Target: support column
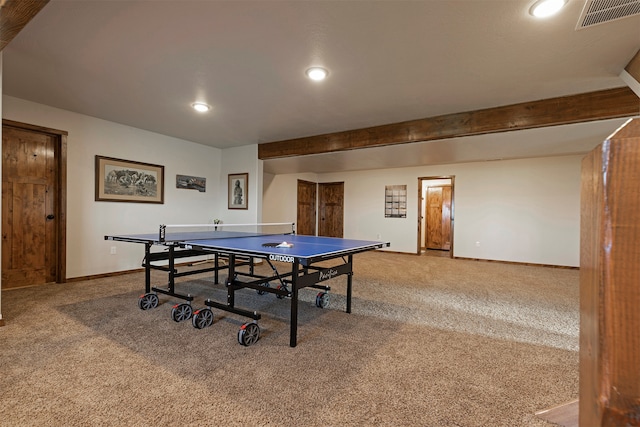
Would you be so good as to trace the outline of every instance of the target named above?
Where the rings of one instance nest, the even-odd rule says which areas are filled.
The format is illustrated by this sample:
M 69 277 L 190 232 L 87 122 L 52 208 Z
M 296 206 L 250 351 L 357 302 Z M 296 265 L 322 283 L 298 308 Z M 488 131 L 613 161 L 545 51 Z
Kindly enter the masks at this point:
M 580 310 L 580 374 L 579 425 L 592 427 L 603 426 L 640 426 L 640 119 L 634 119 L 618 130 L 608 139 L 584 158 L 582 167 L 581 216 Z

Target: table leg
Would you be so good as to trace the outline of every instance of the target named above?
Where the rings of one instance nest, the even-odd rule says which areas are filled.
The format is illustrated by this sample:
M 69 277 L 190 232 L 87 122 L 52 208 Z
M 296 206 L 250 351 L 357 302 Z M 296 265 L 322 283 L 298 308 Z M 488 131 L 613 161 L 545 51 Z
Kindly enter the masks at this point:
M 217 284 L 219 283 L 219 274 L 218 270 L 219 264 L 219 255 L 217 251 L 214 255 L 215 267 L 216 267 L 214 271 L 214 283 Z
M 352 287 L 353 267 L 353 256 L 349 254 L 348 258 L 348 262 L 350 266 L 350 270 L 351 270 L 347 275 L 347 293 L 346 312 L 351 314 Z
M 228 276 L 226 285 L 227 287 L 227 307 L 234 307 L 235 303 L 235 290 L 236 288 L 233 282 L 235 279 L 235 255 L 230 253 L 228 260 L 229 264 L 228 269 Z
M 174 250 L 174 246 L 169 246 L 169 258 L 168 262 L 169 272 L 168 274 L 169 278 L 168 288 L 171 293 L 175 293 L 175 267 Z
M 298 273 L 299 273 L 297 260 L 293 263 L 292 272 L 292 284 L 291 299 L 290 322 L 290 347 L 296 347 L 297 343 L 297 332 L 298 310 Z
M 145 243 L 145 260 L 144 264 L 145 270 L 145 293 L 151 293 L 151 266 L 150 262 L 151 244 L 149 243 Z

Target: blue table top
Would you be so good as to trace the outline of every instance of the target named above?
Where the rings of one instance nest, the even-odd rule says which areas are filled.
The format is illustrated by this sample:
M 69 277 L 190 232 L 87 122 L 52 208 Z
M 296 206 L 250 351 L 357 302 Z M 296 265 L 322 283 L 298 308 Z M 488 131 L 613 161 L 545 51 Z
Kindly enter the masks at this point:
M 299 235 L 261 235 L 249 237 L 234 237 L 219 239 L 184 241 L 183 244 L 203 249 L 209 249 L 213 251 L 230 252 L 265 255 L 277 254 L 302 258 L 306 258 L 373 249 L 389 245 L 382 242 L 315 236 Z M 290 243 L 292 247 L 273 247 L 272 244 L 279 244 L 284 242 Z M 270 246 L 263 246 L 265 244 Z
M 261 256 L 278 255 L 305 259 L 340 256 L 389 246 L 389 243 L 375 241 L 359 240 L 329 237 L 286 234 L 275 234 L 257 235 L 253 233 L 217 230 L 219 231 L 195 232 L 183 232 L 175 233 L 165 236 L 165 241 L 161 241 L 158 234 L 139 234 L 115 236 L 105 236 L 106 240 L 123 241 L 138 243 L 159 244 L 171 243 L 184 247 L 207 251 Z M 284 242 L 290 243 L 292 247 L 273 247 Z

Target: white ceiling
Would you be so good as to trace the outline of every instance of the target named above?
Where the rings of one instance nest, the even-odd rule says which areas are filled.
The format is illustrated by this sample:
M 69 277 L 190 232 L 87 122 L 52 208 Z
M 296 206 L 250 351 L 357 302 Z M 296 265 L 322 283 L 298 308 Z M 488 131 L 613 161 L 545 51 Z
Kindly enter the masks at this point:
M 317 1 L 206 1 L 52 0 L 3 51 L 3 90 L 4 94 L 207 145 L 222 148 L 303 137 L 624 86 L 619 74 L 640 48 L 640 15 L 575 31 L 584 1 L 570 0 L 561 14 L 544 22 L 529 15 L 531 0 Z M 597 145 L 624 121 L 616 120 L 583 124 L 304 157 L 265 161 L 265 170 L 272 173 L 297 172 L 321 172 L 583 153 Z M 330 71 L 329 79 L 321 83 L 309 81 L 303 73 L 311 65 L 322 65 Z M 212 112 L 197 115 L 189 106 L 196 100 L 212 104 Z

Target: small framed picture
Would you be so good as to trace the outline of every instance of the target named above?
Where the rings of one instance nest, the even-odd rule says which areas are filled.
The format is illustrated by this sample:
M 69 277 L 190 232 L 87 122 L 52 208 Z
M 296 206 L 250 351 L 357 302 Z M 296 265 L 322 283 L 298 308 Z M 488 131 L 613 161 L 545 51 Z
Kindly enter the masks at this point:
M 202 177 L 189 176 L 185 175 L 181 175 L 177 174 L 176 177 L 176 189 L 192 189 L 197 190 L 200 192 L 206 192 L 206 178 Z
M 228 174 L 228 209 L 248 209 L 248 173 L 242 173 L 238 174 Z
M 149 203 L 164 203 L 164 166 L 100 156 L 96 155 L 95 160 L 95 201 Z

